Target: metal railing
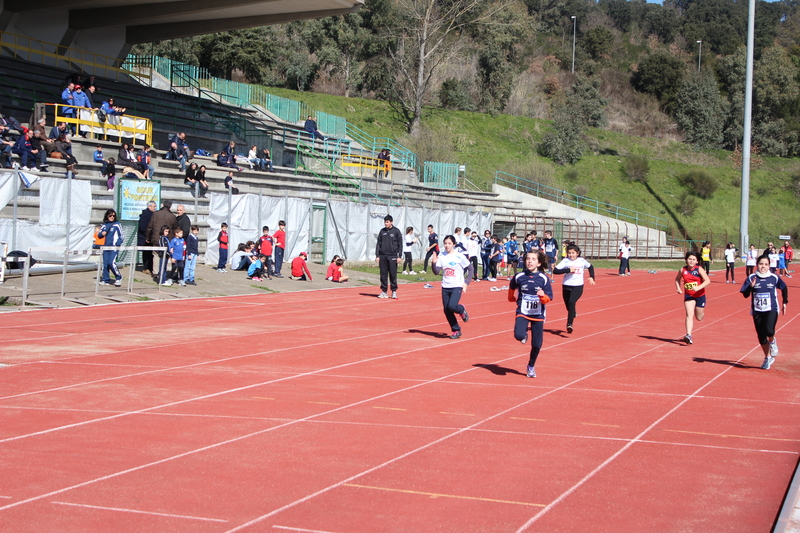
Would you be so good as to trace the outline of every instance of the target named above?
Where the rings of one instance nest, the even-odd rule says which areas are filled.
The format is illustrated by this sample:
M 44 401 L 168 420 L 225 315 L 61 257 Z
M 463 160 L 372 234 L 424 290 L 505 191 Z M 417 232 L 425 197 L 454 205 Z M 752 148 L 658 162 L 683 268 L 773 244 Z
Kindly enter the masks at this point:
M 424 161 L 423 183 L 427 185 L 438 187 L 456 189 L 459 183 L 458 174 L 458 164 Z
M 374 137 L 348 122 L 346 126 L 347 132 L 347 136 L 360 144 L 364 149 L 373 153 L 377 153 L 383 149 L 388 149 L 391 153 L 392 160 L 398 162 L 407 169 L 418 172 L 417 156 L 412 151 L 397 143 L 394 139 L 386 137 Z
M 534 182 L 500 171 L 495 172 L 495 183 L 507 187 L 555 202 L 623 221 L 652 228 L 661 231 L 669 231 L 667 219 L 639 212 L 611 204 L 573 194 L 566 191 Z
M 122 66 L 119 59 L 35 39 L 7 32 L 0 31 L 0 43 L 3 53 L 7 53 L 6 50 L 12 50 L 15 56 L 30 62 L 44 65 L 73 70 L 78 66 L 84 71 L 99 76 L 110 78 L 116 80 L 127 79 L 134 74 Z M 144 74 L 135 74 L 141 77 L 150 77 Z
M 99 135 L 134 139 L 152 145 L 152 121 L 146 118 L 129 115 L 108 115 L 101 121 L 97 109 L 79 107 L 61 104 L 52 104 L 48 103 L 47 106 L 53 108 L 55 122 L 63 122 L 76 127 L 78 133 L 85 134 L 92 138 Z M 68 115 L 64 115 L 64 109 L 70 109 L 75 112 Z

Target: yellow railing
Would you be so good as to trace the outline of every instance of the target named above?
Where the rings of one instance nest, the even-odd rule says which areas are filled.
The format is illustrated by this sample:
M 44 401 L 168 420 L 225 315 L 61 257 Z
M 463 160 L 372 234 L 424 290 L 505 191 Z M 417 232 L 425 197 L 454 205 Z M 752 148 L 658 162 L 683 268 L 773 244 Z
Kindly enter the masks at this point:
M 54 123 L 64 122 L 75 127 L 80 134 L 93 139 L 103 137 L 108 138 L 108 136 L 134 139 L 134 144 L 141 144 L 145 141 L 148 145 L 152 145 L 152 122 L 146 118 L 127 115 L 106 115 L 104 120 L 100 120 L 97 109 L 86 108 L 59 104 L 45 104 L 52 107 L 55 117 Z M 64 108 L 75 109 L 76 113 L 66 117 L 63 112 Z
M 391 178 L 391 161 L 378 159 L 374 157 L 357 155 L 353 154 L 341 156 L 340 165 L 344 170 L 348 167 L 359 169 L 356 171 L 348 171 L 351 175 L 356 175 L 363 177 L 366 170 L 367 176 Z
M 0 31 L 0 44 L 4 48 L 8 48 L 14 50 L 17 56 L 28 61 L 45 65 L 74 70 L 76 65 L 80 65 L 85 71 L 91 74 L 117 80 L 133 75 L 143 78 L 150 78 L 148 74 L 135 73 L 119 67 L 124 62 L 119 59 L 43 41 L 38 40 L 6 32 Z

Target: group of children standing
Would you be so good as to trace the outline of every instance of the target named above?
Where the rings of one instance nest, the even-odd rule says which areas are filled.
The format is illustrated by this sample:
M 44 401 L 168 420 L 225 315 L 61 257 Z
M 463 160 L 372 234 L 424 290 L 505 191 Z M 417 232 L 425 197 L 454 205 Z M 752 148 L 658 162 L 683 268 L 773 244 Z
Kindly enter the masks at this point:
M 189 234 L 184 238 L 183 229 L 178 228 L 174 231 L 174 235 L 170 240 L 171 228 L 168 224 L 161 227 L 158 246 L 166 247 L 168 251 L 164 254 L 158 251 L 160 259 L 158 279 L 161 285 L 170 286 L 177 282 L 179 286 L 196 285 L 195 277 L 196 265 L 199 252 L 199 228 L 195 225 L 191 225 Z M 171 272 L 167 273 L 166 268 L 169 264 Z

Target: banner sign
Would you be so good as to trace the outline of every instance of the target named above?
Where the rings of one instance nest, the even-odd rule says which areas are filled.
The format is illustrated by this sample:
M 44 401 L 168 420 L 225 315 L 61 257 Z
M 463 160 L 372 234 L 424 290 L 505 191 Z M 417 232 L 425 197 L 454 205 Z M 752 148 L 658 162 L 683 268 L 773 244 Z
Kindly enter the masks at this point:
M 154 201 L 159 207 L 161 187 L 160 181 L 120 179 L 119 184 L 118 221 L 138 221 L 141 212 L 146 208 L 149 201 Z

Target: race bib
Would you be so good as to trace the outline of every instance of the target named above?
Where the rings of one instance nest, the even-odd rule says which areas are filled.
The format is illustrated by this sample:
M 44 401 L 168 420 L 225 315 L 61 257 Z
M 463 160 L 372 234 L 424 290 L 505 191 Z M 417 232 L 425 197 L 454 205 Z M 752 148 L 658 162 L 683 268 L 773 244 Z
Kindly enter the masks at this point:
M 699 284 L 695 281 L 691 282 L 684 283 L 684 287 L 686 291 L 695 291 L 698 285 Z
M 444 274 L 442 274 L 446 277 L 450 277 L 455 276 L 455 270 L 452 268 L 449 267 L 444 269 Z
M 576 267 L 573 273 L 574 274 L 577 276 L 582 276 L 584 271 L 585 270 L 581 267 L 578 267 L 577 269 Z
M 755 311 L 760 312 L 766 312 L 771 311 L 771 302 L 770 293 L 755 293 L 754 298 L 754 307 Z
M 532 295 L 522 294 L 521 311 L 522 315 L 535 315 L 539 314 L 540 301 L 538 295 Z

